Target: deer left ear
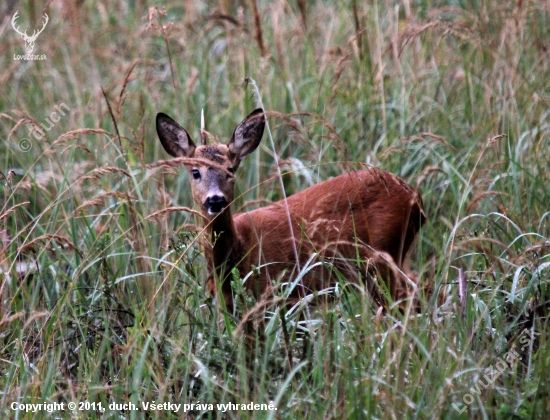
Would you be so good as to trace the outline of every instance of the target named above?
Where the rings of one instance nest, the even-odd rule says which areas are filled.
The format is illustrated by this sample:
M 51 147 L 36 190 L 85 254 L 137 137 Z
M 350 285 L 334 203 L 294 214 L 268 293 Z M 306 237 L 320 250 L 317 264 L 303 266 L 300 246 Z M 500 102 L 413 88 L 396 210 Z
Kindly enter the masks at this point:
M 258 146 L 261 140 L 265 126 L 265 115 L 263 110 L 260 108 L 254 111 L 245 118 L 236 128 L 231 139 L 227 145 L 230 151 L 236 158 L 239 161 L 247 155 L 253 152 Z
M 158 135 L 162 145 L 167 153 L 174 157 L 192 157 L 196 147 L 189 135 L 180 125 L 167 115 L 162 113 L 158 113 L 156 119 L 156 127 Z

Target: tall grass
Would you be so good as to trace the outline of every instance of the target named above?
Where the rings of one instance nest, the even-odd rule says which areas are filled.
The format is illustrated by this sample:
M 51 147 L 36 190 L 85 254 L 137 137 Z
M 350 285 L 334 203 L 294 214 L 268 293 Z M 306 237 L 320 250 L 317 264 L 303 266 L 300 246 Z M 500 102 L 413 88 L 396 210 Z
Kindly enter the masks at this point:
M 328 2 L 194 1 L 50 2 L 45 5 L 31 0 L 3 4 L 0 31 L 0 204 L 0 410 L 3 418 L 70 418 L 69 411 L 29 413 L 11 410 L 11 403 L 88 401 L 108 405 L 147 402 L 215 405 L 213 411 L 199 407 L 186 412 L 107 410 L 100 418 L 415 418 L 545 418 L 550 407 L 548 333 L 550 222 L 550 95 L 550 5 L 544 1 Z M 332 304 L 286 312 L 275 305 L 266 309 L 264 323 L 257 323 L 257 340 L 245 340 L 240 317 L 228 317 L 204 290 L 206 264 L 199 248 L 201 222 L 192 210 L 189 182 L 182 168 L 154 163 L 167 158 L 155 134 L 154 116 L 164 111 L 183 124 L 195 140 L 199 138 L 200 109 L 205 109 L 206 129 L 225 142 L 238 122 L 258 105 L 258 97 L 244 80 L 255 79 L 267 112 L 288 195 L 354 167 L 355 163 L 375 164 L 402 177 L 420 189 L 430 221 L 421 232 L 410 262 L 431 297 L 420 292 L 422 314 L 378 313 L 365 290 L 343 280 L 334 288 Z M 263 146 L 238 169 L 235 208 L 251 209 L 282 198 L 279 183 L 265 180 L 277 173 L 272 149 L 264 138 Z M 51 19 L 36 41 L 35 54 L 47 54 L 47 61 L 19 61 L 12 58 L 25 52 L 23 41 L 9 25 L 15 9 L 20 11 L 19 23 L 31 33 L 42 17 L 42 6 Z M 487 371 L 513 349 L 519 355 L 488 388 L 479 385 Z M 277 411 L 218 411 L 215 403 L 274 403 Z M 460 307 L 458 277 L 466 279 L 466 307 Z M 56 123 L 45 122 L 57 105 L 66 112 Z M 41 124 L 54 126 L 40 138 L 31 127 Z M 241 316 L 255 303 L 242 295 Z M 524 346 L 525 329 L 538 334 Z M 92 412 L 78 412 L 77 418 L 94 418 Z M 234 279 L 238 291 L 242 279 Z

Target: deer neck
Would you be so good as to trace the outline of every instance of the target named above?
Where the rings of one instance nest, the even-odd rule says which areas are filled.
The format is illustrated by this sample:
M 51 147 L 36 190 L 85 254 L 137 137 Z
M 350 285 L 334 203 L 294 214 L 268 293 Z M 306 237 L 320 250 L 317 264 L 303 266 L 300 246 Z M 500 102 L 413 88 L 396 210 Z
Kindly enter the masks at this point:
M 231 270 L 235 267 L 239 260 L 237 255 L 239 246 L 236 231 L 231 212 L 229 206 L 213 220 L 210 229 L 211 233 L 212 255 L 211 261 L 220 279 L 224 279 L 230 274 Z

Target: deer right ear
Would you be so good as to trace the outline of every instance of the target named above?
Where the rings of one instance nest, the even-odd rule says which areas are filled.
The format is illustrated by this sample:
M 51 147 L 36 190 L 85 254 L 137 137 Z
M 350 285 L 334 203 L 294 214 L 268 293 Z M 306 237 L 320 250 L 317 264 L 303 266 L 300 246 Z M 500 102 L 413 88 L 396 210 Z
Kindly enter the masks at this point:
M 265 123 L 265 115 L 263 109 L 259 108 L 254 111 L 250 114 L 237 126 L 231 139 L 227 145 L 229 149 L 239 161 L 247 155 L 253 152 L 258 146 L 261 140 L 264 131 Z
M 191 157 L 196 147 L 189 135 L 178 123 L 164 113 L 158 113 L 156 119 L 156 127 L 158 136 L 165 151 L 174 157 Z

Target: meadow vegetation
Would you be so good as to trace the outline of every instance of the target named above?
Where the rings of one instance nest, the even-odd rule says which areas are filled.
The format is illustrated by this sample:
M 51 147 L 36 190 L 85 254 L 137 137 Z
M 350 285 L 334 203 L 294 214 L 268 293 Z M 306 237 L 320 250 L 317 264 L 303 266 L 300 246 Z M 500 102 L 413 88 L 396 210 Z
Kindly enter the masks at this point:
M 186 412 L 107 410 L 97 418 L 359 419 L 440 418 L 545 419 L 550 408 L 550 354 L 548 348 L 550 293 L 550 5 L 546 0 L 327 1 L 195 0 L 152 2 L 137 0 L 92 2 L 24 0 L 3 2 L 0 35 L 0 412 L 1 418 L 96 418 L 92 412 L 24 413 L 11 410 L 11 403 L 88 401 L 102 404 L 154 402 L 214 404 L 213 411 L 197 406 Z M 194 213 L 186 170 L 158 162 L 169 158 L 158 141 L 154 123 L 157 112 L 165 112 L 182 124 L 196 141 L 200 138 L 200 112 L 204 108 L 206 129 L 220 141 L 227 141 L 237 123 L 261 103 L 265 106 L 287 195 L 351 169 L 371 164 L 398 175 L 421 191 L 428 219 L 410 256 L 410 267 L 419 275 L 421 312 L 378 311 L 364 288 L 342 280 L 331 290 L 332 304 L 286 310 L 284 305 L 269 305 L 255 331 L 242 325 L 242 318 L 259 320 L 256 302 L 241 289 L 243 280 L 235 276 L 234 285 L 239 301 L 237 317 L 224 312 L 204 290 L 206 263 L 199 247 L 201 222 Z M 244 160 L 238 172 L 235 209 L 253 209 L 282 198 L 272 149 L 267 134 L 257 152 Z M 50 23 L 36 39 L 35 54 L 47 54 L 47 61 L 14 60 L 14 54 L 24 54 L 24 43 L 9 22 L 18 9 L 21 29 L 37 27 L 45 11 Z M 274 403 L 276 411 L 219 411 L 216 403 Z M 518 355 L 495 379 L 489 370 L 513 350 Z M 56 123 L 50 119 L 57 106 L 65 112 Z M 42 136 L 32 127 L 44 124 Z M 253 331 L 257 340 L 243 339 Z

